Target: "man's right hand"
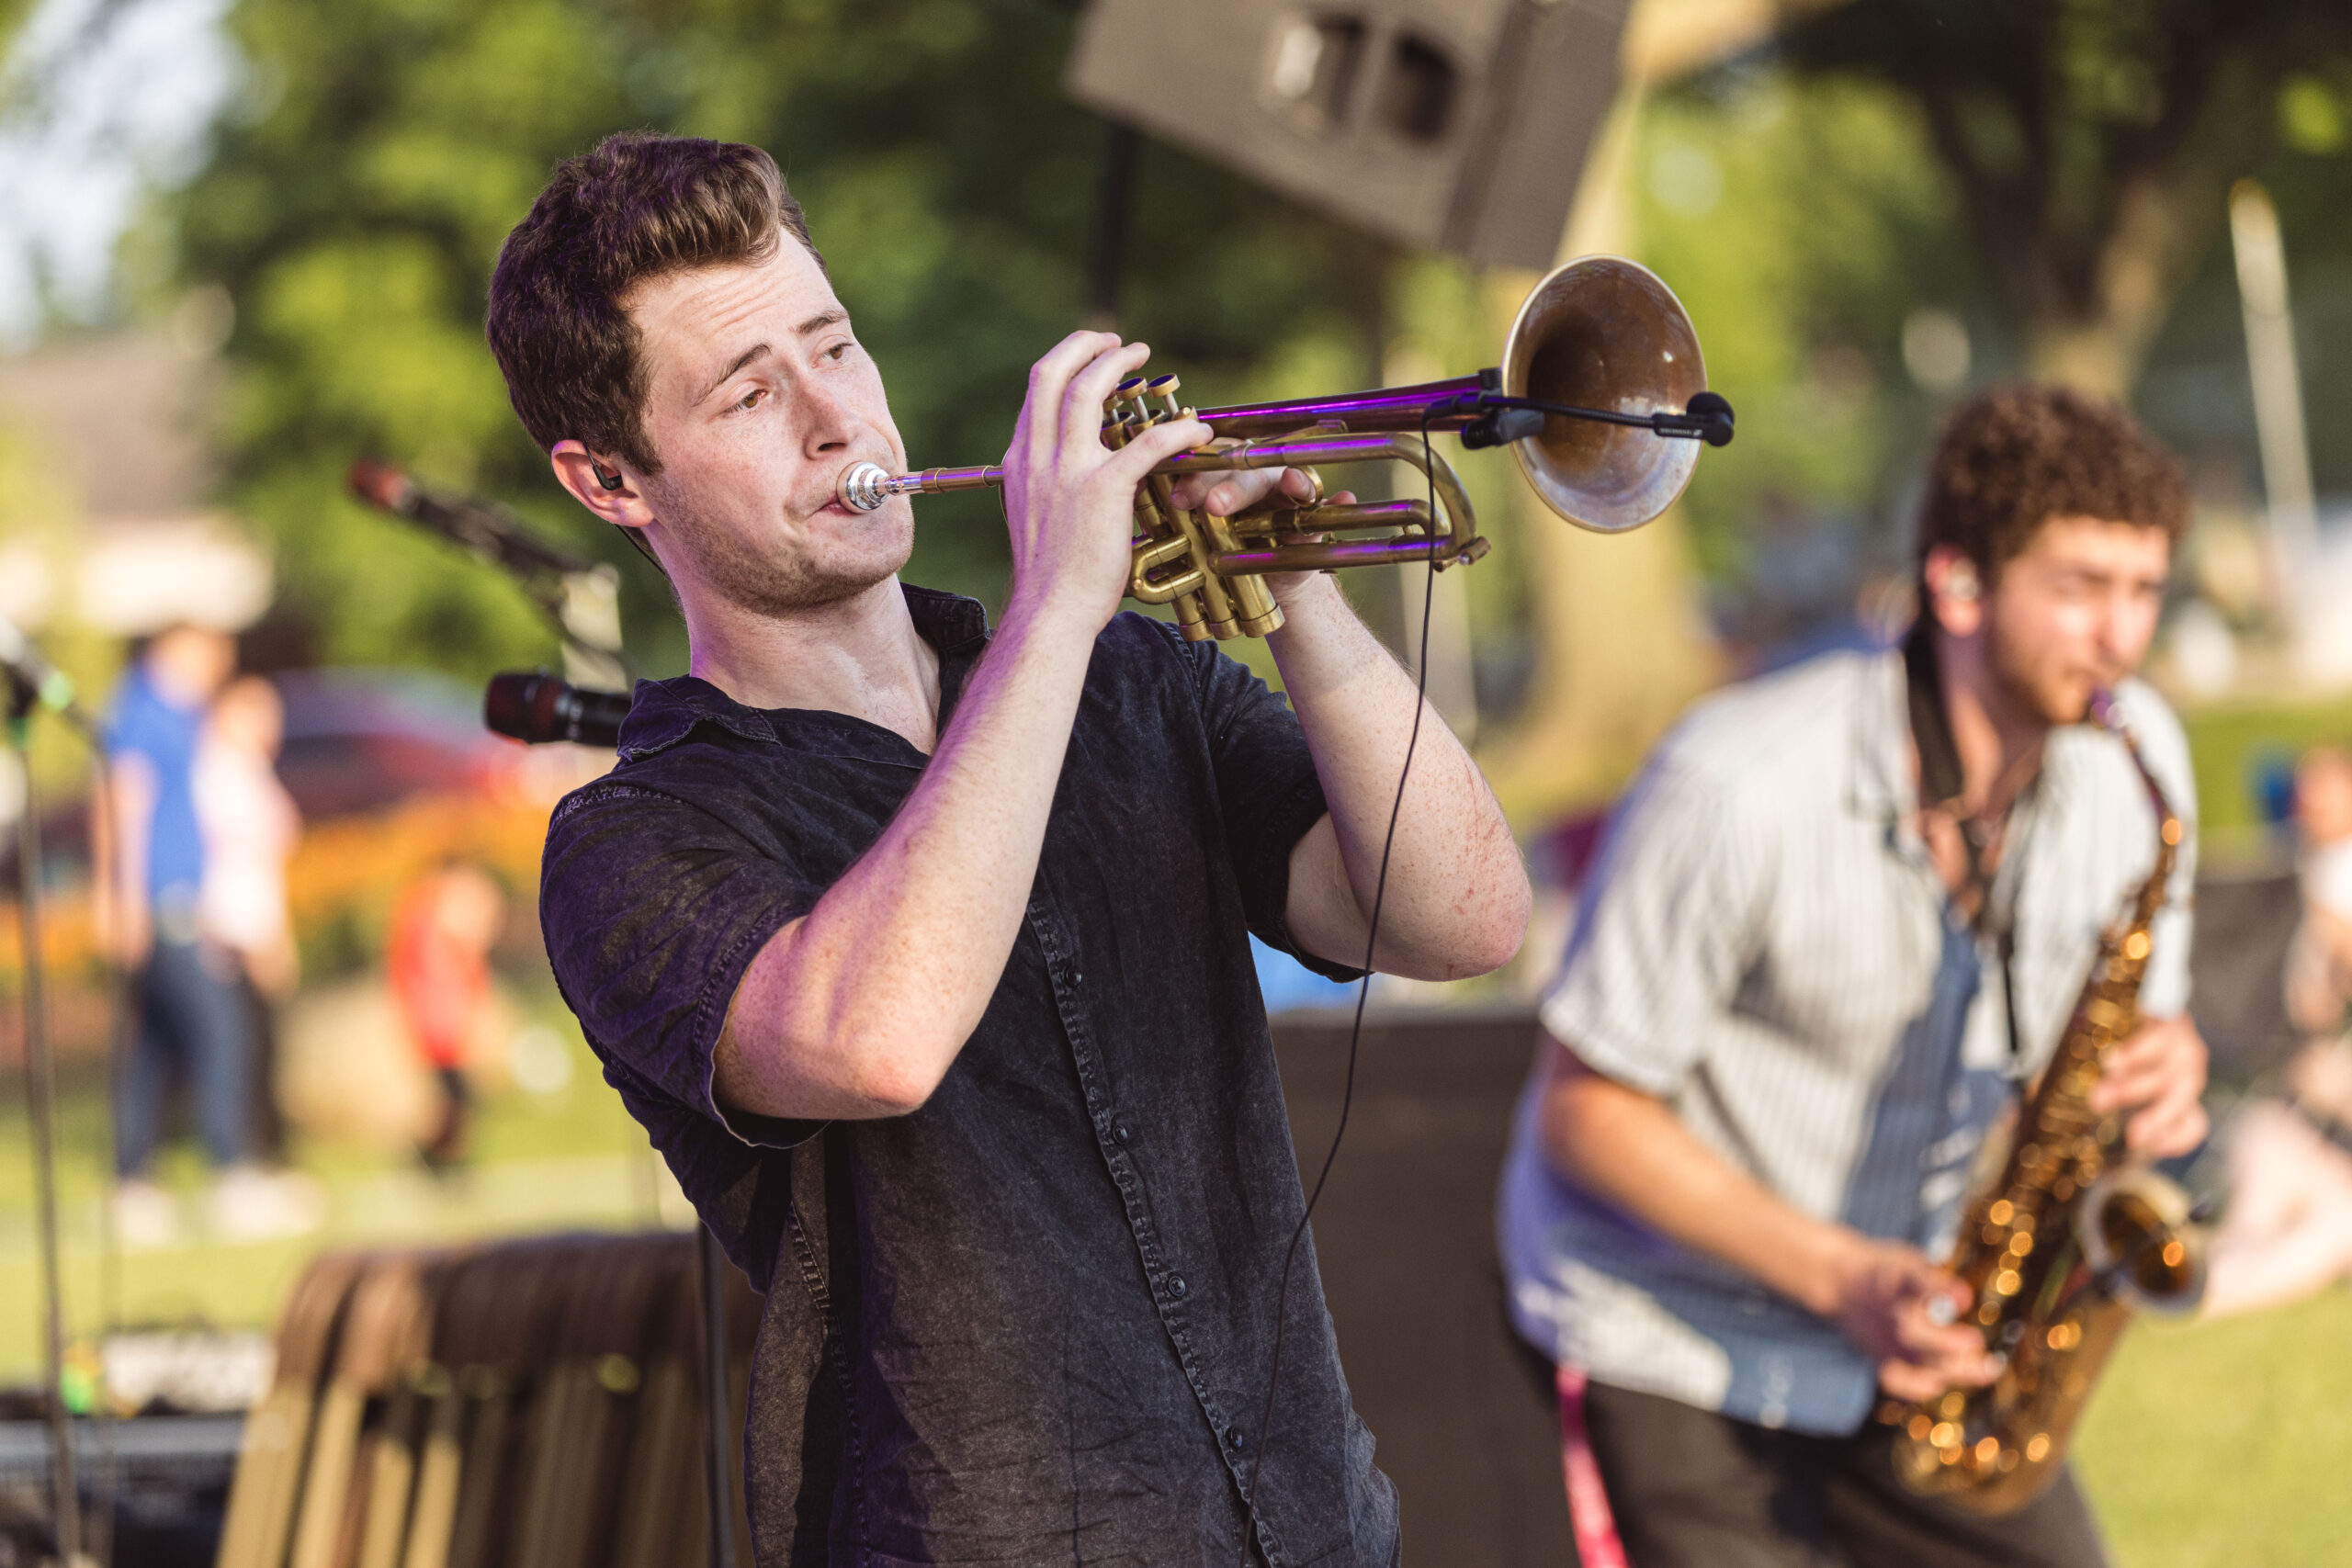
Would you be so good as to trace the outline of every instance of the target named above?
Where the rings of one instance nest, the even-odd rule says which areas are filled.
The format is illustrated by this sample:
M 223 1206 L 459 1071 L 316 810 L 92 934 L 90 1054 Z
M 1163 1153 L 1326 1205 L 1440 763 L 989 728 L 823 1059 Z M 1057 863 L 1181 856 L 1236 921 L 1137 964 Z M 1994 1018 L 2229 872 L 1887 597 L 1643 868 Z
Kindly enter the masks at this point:
M 1965 1285 L 1910 1246 L 1840 1230 L 1833 1247 L 1822 1312 L 1877 1364 L 1880 1384 L 1888 1394 L 1909 1403 L 1930 1399 L 1951 1388 L 1983 1386 L 1999 1375 L 2000 1361 L 1987 1352 L 1980 1330 L 1960 1319 L 1971 1304 Z M 1939 1323 L 1938 1302 L 1949 1306 L 1951 1313 Z
M 1100 438 L 1104 405 L 1119 383 L 1147 362 L 1148 347 L 1105 333 L 1079 331 L 1062 341 L 1033 367 L 1027 395 L 1004 464 L 1004 497 L 1012 556 L 1013 581 L 1006 614 L 1067 613 L 1080 622 L 1090 637 L 1110 620 L 1128 585 L 1134 521 L 1133 492 L 1154 465 L 1210 440 L 1210 432 L 1195 419 L 1176 420 L 1143 430 L 1126 447 L 1113 451 Z

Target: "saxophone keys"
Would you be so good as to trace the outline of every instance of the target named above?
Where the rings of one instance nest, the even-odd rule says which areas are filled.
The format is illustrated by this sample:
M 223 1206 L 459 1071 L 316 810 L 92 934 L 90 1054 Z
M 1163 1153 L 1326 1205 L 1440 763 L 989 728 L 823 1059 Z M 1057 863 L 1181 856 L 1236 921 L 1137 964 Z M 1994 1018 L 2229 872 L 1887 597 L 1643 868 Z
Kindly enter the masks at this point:
M 2037 1433 L 2027 1440 L 2024 1451 L 2028 1462 L 2040 1463 L 2049 1457 L 2052 1448 L 2052 1440 L 2048 1433 Z
M 2150 933 L 2143 930 L 2133 930 L 2125 938 L 2122 946 L 2124 957 L 2133 962 L 2143 961 L 2152 950 Z

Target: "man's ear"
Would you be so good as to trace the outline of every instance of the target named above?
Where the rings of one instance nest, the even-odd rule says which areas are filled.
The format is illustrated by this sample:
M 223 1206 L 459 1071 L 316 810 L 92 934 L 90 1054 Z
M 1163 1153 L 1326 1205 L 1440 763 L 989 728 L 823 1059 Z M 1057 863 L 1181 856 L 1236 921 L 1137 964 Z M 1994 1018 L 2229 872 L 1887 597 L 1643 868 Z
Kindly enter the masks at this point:
M 1958 637 L 1973 637 L 1984 626 L 1985 588 L 1977 566 L 1963 552 L 1947 544 L 1930 547 L 1922 567 L 1925 599 L 1924 610 L 1946 634 Z
M 557 480 L 582 504 L 604 521 L 624 528 L 642 528 L 653 520 L 653 515 L 633 476 L 621 463 L 597 458 L 582 442 L 568 439 L 558 443 L 548 454 Z

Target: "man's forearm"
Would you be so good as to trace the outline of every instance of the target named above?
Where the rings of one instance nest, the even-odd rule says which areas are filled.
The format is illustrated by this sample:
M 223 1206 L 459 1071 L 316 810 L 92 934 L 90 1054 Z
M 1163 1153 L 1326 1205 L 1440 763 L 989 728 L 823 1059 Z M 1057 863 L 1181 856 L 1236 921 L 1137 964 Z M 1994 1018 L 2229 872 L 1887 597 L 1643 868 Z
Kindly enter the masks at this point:
M 1541 1137 L 1546 1158 L 1562 1175 L 1686 1247 L 1727 1265 L 1814 1312 L 1832 1310 L 1841 1230 L 1804 1214 L 1700 1142 L 1663 1102 L 1599 1075 L 1555 1042 L 1541 1120 Z
M 1050 617 L 1011 613 L 979 661 L 923 775 L 874 847 L 800 919 L 783 928 L 752 962 L 737 989 L 720 1047 L 719 1089 L 729 1103 L 757 1113 L 801 1117 L 870 1117 L 904 1112 L 926 1100 L 978 1021 L 1000 978 L 1025 909 L 1092 642 Z
M 1412 679 L 1359 621 L 1331 580 L 1323 577 L 1284 598 L 1288 626 L 1269 639 L 1313 755 L 1329 809 L 1328 847 L 1312 834 L 1293 859 L 1295 887 L 1291 905 L 1295 934 L 1317 954 L 1340 963 L 1361 963 L 1386 831 L 1420 703 Z M 1444 979 L 1487 972 L 1510 959 L 1524 931 L 1532 895 L 1510 829 L 1481 773 L 1440 716 L 1423 710 L 1382 902 L 1378 968 L 1417 977 Z

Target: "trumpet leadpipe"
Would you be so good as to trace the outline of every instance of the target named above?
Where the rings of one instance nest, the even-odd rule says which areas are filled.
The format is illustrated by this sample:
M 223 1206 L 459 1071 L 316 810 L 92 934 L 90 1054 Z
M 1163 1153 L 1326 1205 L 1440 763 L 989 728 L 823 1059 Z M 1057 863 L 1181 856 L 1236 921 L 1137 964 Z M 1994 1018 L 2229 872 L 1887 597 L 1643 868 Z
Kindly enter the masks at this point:
M 1001 486 L 1004 480 L 1001 467 L 990 466 L 933 468 L 897 475 L 872 461 L 860 461 L 843 471 L 837 484 L 836 499 L 844 506 L 856 512 L 873 512 L 895 496 L 919 494 Z

